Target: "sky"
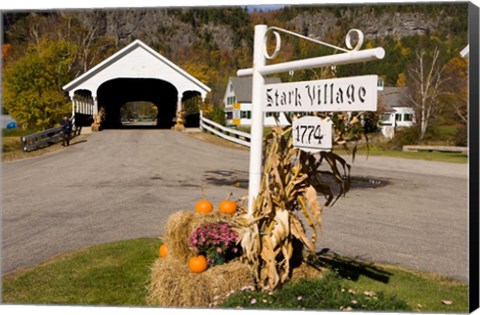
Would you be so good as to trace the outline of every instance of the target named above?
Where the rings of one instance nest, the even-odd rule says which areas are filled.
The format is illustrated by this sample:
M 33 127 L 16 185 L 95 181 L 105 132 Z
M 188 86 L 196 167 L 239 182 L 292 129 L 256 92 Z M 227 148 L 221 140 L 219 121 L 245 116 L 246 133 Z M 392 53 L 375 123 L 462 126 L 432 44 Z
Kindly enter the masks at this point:
M 0 10 L 4 9 L 8 10 L 25 9 L 43 9 L 66 8 L 97 8 L 101 7 L 105 8 L 110 7 L 163 7 L 173 6 L 177 7 L 200 6 L 228 6 L 243 5 L 249 8 L 257 7 L 261 6 L 266 9 L 275 9 L 289 4 L 296 5 L 304 5 L 311 4 L 315 5 L 336 4 L 343 3 L 347 4 L 364 3 L 398 3 L 419 2 L 415 0 L 247 0 L 240 2 L 236 0 L 176 0 L 173 2 L 157 0 L 81 0 L 19 0 L 9 1 L 5 0 L 0 2 Z M 423 2 L 450 2 L 453 0 L 425 0 Z M 478 6 L 480 2 L 480 0 L 470 0 Z
M 248 11 L 252 11 L 255 9 L 257 9 L 259 11 L 269 11 L 279 9 L 285 6 L 286 5 L 249 5 L 251 6 L 246 6 L 248 10 Z

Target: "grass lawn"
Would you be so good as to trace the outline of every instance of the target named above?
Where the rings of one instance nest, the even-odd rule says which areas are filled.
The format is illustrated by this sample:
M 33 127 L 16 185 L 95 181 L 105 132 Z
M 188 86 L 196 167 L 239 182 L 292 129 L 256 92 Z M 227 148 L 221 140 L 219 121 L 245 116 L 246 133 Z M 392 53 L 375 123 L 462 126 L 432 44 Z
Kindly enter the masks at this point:
M 323 279 L 306 279 L 286 286 L 270 295 L 259 292 L 244 291 L 236 293 L 229 298 L 222 307 L 294 309 L 298 308 L 313 309 L 356 309 L 361 308 L 369 310 L 419 310 L 423 312 L 468 312 L 468 288 L 466 284 L 441 278 L 430 274 L 410 271 L 390 266 L 381 266 L 363 263 L 343 258 L 320 256 L 316 263 L 330 270 Z M 121 306 L 145 306 L 150 273 L 150 267 L 158 256 L 159 239 L 144 238 L 97 245 L 57 257 L 29 269 L 3 276 L 3 303 L 12 304 L 51 304 Z M 451 305 L 445 305 L 441 301 L 452 301 Z M 252 304 L 252 298 L 256 298 L 256 303 Z
M 402 158 L 434 161 L 454 163 L 468 163 L 468 154 L 462 153 L 438 152 L 428 152 L 424 151 L 416 152 L 407 152 L 391 150 L 381 150 L 373 148 L 368 153 L 369 155 L 374 156 L 382 156 L 387 157 Z M 366 155 L 368 151 L 364 150 L 360 150 L 356 152 L 359 155 Z
M 368 153 L 371 156 L 378 156 L 424 160 L 444 162 L 455 163 L 468 163 L 468 154 L 460 153 L 438 152 L 406 152 L 394 150 L 386 150 L 375 147 L 372 146 Z M 243 150 L 249 150 L 249 148 L 236 144 L 205 132 L 189 133 L 190 136 L 213 144 Z M 337 154 L 344 155 L 346 151 L 340 146 L 336 146 L 334 149 Z M 359 155 L 367 155 L 367 150 L 364 148 L 359 148 L 356 154 Z
M 161 242 L 159 239 L 142 239 L 122 241 L 94 246 L 58 257 L 27 270 L 3 276 L 3 283 L 2 302 L 9 304 L 59 304 L 68 305 L 77 304 L 81 305 L 128 306 L 142 306 L 146 305 L 147 286 L 150 272 L 149 268 L 158 256 L 158 249 Z

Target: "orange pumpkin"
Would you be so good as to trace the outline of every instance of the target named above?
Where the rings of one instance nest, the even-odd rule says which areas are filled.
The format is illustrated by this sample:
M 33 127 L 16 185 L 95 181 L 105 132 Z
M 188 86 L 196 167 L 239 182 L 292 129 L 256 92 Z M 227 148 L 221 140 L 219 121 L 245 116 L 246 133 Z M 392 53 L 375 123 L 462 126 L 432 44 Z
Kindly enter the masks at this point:
M 162 244 L 159 249 L 159 255 L 162 257 L 164 257 L 168 255 L 168 248 L 166 244 Z
M 235 202 L 230 200 L 223 200 L 219 205 L 219 211 L 225 214 L 232 215 L 236 212 L 237 208 L 237 206 Z
M 207 265 L 207 261 L 205 257 L 201 255 L 197 256 L 195 256 L 190 259 L 189 262 L 189 267 L 192 272 L 196 273 L 200 273 L 206 270 L 208 266 Z
M 196 213 L 205 214 L 206 214 L 212 211 L 213 209 L 213 204 L 209 201 L 205 199 L 201 200 L 200 200 L 196 203 L 195 210 Z

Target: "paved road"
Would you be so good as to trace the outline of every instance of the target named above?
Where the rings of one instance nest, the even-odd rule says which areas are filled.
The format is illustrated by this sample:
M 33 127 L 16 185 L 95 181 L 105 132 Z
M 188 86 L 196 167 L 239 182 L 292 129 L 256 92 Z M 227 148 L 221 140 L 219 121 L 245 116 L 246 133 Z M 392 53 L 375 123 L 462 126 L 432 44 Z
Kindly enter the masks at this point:
M 193 209 L 196 200 L 202 197 L 202 185 L 208 197 L 216 204 L 232 192 L 235 198 L 246 195 L 248 160 L 248 152 L 224 148 L 197 140 L 180 133 L 167 130 L 107 130 L 92 135 L 84 142 L 69 147 L 58 153 L 34 159 L 2 164 L 2 203 L 3 224 L 2 245 L 2 264 L 4 273 L 31 266 L 50 257 L 93 244 L 140 237 L 155 237 L 163 234 L 163 224 L 171 213 L 184 209 Z M 466 281 L 468 277 L 468 236 L 467 165 L 462 165 L 394 159 L 357 157 L 351 175 L 360 178 L 376 178 L 389 185 L 376 188 L 364 188 L 359 181 L 347 196 L 339 200 L 333 208 L 325 210 L 323 220 L 325 229 L 318 245 L 341 254 L 394 263 L 439 273 Z

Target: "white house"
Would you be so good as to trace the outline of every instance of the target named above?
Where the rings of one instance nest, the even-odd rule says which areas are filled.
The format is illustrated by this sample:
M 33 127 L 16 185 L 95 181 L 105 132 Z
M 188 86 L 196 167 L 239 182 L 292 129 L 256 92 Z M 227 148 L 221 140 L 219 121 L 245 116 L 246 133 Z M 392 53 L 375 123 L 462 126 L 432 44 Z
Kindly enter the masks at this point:
M 412 106 L 409 106 L 406 97 L 408 91 L 406 87 L 386 87 L 381 90 L 378 93 L 379 106 L 383 106 L 385 112 L 380 116 L 379 124 L 383 135 L 388 138 L 393 138 L 395 131 L 399 128 L 405 128 L 412 127 L 415 122 L 415 112 Z
M 252 96 L 252 77 L 230 77 L 226 89 L 224 99 L 226 119 L 226 126 L 251 126 Z M 289 124 L 283 113 L 265 113 L 264 122 L 264 126 L 274 126 L 276 125 L 285 126 Z M 281 83 L 280 78 L 266 78 L 265 83 L 268 84 Z

